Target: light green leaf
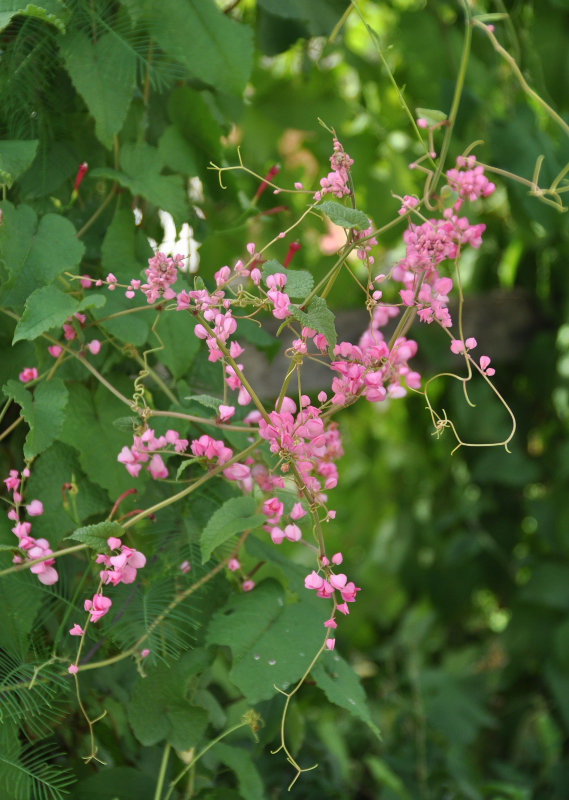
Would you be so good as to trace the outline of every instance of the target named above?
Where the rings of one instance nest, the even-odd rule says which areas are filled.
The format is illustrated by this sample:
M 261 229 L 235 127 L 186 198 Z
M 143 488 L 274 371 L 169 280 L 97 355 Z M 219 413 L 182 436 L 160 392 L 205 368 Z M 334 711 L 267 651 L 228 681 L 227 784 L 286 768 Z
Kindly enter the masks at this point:
M 207 634 L 207 642 L 228 645 L 233 654 L 232 680 L 252 704 L 273 697 L 276 686 L 286 692 L 303 675 L 323 641 L 323 623 L 330 610 L 324 604 L 300 603 L 284 605 L 284 591 L 276 581 L 268 580 L 256 586 L 252 592 L 232 597 L 223 609 L 214 615 Z
M 229 94 L 241 95 L 251 72 L 253 51 L 253 36 L 252 29 L 235 21 L 222 13 L 211 0 L 155 0 L 151 5 L 150 29 L 152 34 L 164 50 L 172 57 L 187 67 L 192 75 L 219 91 Z
M 448 115 L 440 110 L 424 108 L 416 108 L 416 117 L 425 119 L 429 125 L 433 125 L 445 121 L 448 117 Z
M 228 745 L 223 742 L 219 742 L 212 749 L 212 754 L 228 767 L 236 774 L 240 793 L 242 798 L 247 798 L 247 800 L 265 800 L 265 795 L 264 788 L 262 780 L 258 771 L 253 763 L 251 754 L 243 748 L 233 747 Z
M 206 563 L 209 559 L 213 550 L 237 533 L 261 526 L 266 520 L 265 514 L 256 513 L 256 502 L 251 496 L 230 498 L 211 517 L 202 533 L 200 540 L 202 555 L 202 563 Z
M 371 718 L 364 691 L 357 675 L 348 663 L 336 652 L 325 652 L 311 671 L 311 675 L 330 701 L 339 706 L 346 709 L 355 716 L 368 725 L 373 732 L 379 737 L 379 730 Z
M 322 211 L 334 224 L 342 226 L 344 228 L 350 228 L 367 229 L 369 226 L 369 221 L 367 215 L 363 212 L 333 201 L 324 201 L 317 206 L 316 209 Z
M 55 26 L 61 33 L 65 32 L 65 24 L 69 17 L 70 13 L 61 0 L 42 0 L 38 3 L 29 3 L 24 0 L 3 0 L 1 4 L 0 15 L 0 30 L 3 30 L 10 22 L 12 17 L 19 14 L 39 19 Z
M 7 279 L 4 288 L 4 304 L 12 308 L 20 309 L 30 294 L 39 287 L 47 285 L 54 281 L 57 276 L 66 271 L 73 272 L 81 260 L 85 247 L 76 237 L 76 230 L 70 221 L 60 215 L 46 214 L 38 221 L 36 213 L 31 207 L 24 205 L 16 207 L 6 201 L 1 205 L 3 213 L 3 224 L 0 228 L 0 246 L 3 256 L 3 265 Z
M 285 274 L 287 279 L 286 285 L 284 290 L 291 299 L 300 299 L 309 294 L 314 284 L 313 276 L 307 270 L 293 270 L 286 268 L 276 260 L 273 259 L 268 261 L 263 266 L 262 275 L 265 282 L 268 275 L 279 273 Z
M 326 337 L 331 355 L 337 339 L 334 321 L 334 315 L 327 306 L 326 302 L 323 298 L 316 296 L 309 304 L 306 312 L 295 306 L 291 305 L 289 309 L 293 317 L 299 321 L 302 325 L 310 328 L 322 334 Z
M 109 537 L 122 538 L 124 534 L 124 530 L 119 523 L 111 521 L 104 521 L 102 522 L 81 527 L 76 529 L 68 538 L 86 544 L 91 548 L 98 552 L 109 551 L 106 542 Z
M 133 94 L 136 78 L 136 56 L 121 40 L 118 36 L 110 33 L 102 35 L 94 44 L 88 35 L 80 31 L 74 31 L 63 39 L 61 47 L 67 70 L 76 89 L 83 98 L 95 120 L 95 130 L 97 137 L 108 149 L 112 148 L 114 135 L 118 134 L 124 123 Z
M 14 182 L 31 164 L 35 156 L 39 142 L 39 140 L 5 140 L 0 143 L 0 182 L 5 183 L 10 189 Z M 0 12 L 0 20 L 2 15 Z
M 68 399 L 68 391 L 62 380 L 54 378 L 49 381 L 43 382 L 36 387 L 33 394 L 20 383 L 11 379 L 3 389 L 5 395 L 11 398 L 21 406 L 23 416 L 30 429 L 26 438 L 24 446 L 24 455 L 27 460 L 33 458 L 45 450 L 57 439 L 64 421 L 64 412 Z
M 15 329 L 13 343 L 23 339 L 32 340 L 54 327 L 60 327 L 68 317 L 77 312 L 90 307 L 101 307 L 106 303 L 106 298 L 103 294 L 90 293 L 83 300 L 79 301 L 62 292 L 54 286 L 50 285 L 36 290 L 27 299 L 24 312 Z

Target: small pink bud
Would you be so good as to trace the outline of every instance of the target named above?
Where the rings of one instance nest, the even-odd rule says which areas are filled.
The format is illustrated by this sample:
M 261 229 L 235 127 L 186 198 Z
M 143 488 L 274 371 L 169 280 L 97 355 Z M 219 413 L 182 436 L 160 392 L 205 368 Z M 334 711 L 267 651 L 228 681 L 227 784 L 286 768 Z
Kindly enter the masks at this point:
M 240 563 L 237 558 L 231 558 L 228 563 L 228 569 L 233 572 L 234 572 L 240 569 Z
M 335 647 L 335 638 L 329 638 L 327 639 L 326 640 L 326 646 L 329 650 L 333 650 Z
M 75 623 L 71 629 L 69 630 L 69 634 L 72 636 L 82 636 L 84 632 L 80 625 L 76 623 Z
M 247 580 L 242 583 L 242 589 L 245 593 L 246 592 L 252 591 L 255 586 L 255 582 L 252 580 Z
M 343 557 L 341 552 L 338 552 L 333 555 L 331 560 L 334 565 L 339 565 L 343 562 Z
M 107 540 L 107 544 L 109 548 L 109 549 L 113 550 L 117 549 L 121 547 L 122 543 L 121 539 L 116 537 L 109 537 Z
M 62 348 L 58 345 L 51 345 L 47 348 L 49 353 L 53 358 L 57 358 L 63 352 Z
M 337 628 L 337 624 L 333 618 L 330 618 L 323 623 L 324 626 L 328 628 L 333 628 L 333 629 Z
M 141 651 L 140 656 L 143 659 L 147 657 L 150 654 L 150 650 L 146 648 Z
M 68 667 L 68 673 L 71 674 L 75 674 L 78 672 L 78 668 L 76 665 L 72 664 Z
M 87 347 L 91 354 L 94 355 L 98 354 L 100 350 L 101 346 L 100 340 L 94 339 L 87 344 Z

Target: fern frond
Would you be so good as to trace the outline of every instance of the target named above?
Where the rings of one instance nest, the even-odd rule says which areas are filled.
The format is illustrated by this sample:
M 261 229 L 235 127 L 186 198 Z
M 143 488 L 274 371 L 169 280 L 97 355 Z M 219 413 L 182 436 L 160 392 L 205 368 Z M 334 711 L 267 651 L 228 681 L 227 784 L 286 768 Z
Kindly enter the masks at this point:
M 36 800 L 63 800 L 69 793 L 68 787 L 77 780 L 70 771 L 52 763 L 57 756 L 50 741 L 22 746 L 17 737 L 17 730 L 5 725 L 0 731 L 0 784 L 7 796 L 16 800 L 28 800 L 32 797 Z
M 0 722 L 3 726 L 7 721 L 23 727 L 25 732 L 37 738 L 46 737 L 52 730 L 54 717 L 59 717 L 61 713 L 59 699 L 63 693 L 69 691 L 70 683 L 62 673 L 61 666 L 56 664 L 47 664 L 43 666 L 41 660 L 34 663 L 20 661 L 0 649 Z

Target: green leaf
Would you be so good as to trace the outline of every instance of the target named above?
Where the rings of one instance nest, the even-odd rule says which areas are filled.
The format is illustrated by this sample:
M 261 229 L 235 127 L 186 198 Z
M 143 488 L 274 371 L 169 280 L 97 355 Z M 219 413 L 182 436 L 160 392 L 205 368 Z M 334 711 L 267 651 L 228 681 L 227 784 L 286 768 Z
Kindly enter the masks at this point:
M 175 749 L 182 751 L 197 745 L 207 726 L 210 717 L 205 709 L 190 703 L 186 696 L 192 684 L 196 684 L 197 678 L 209 665 L 211 658 L 206 651 L 200 649 L 188 653 L 179 661 L 170 667 L 162 665 L 149 669 L 145 678 L 140 678 L 134 685 L 128 710 L 128 718 L 137 739 L 144 745 L 148 746 L 156 744 L 166 738 Z
M 160 174 L 163 165 L 161 156 L 158 149 L 144 142 L 126 144 L 122 147 L 120 159 L 121 171 L 108 168 L 98 168 L 91 171 L 92 177 L 105 177 L 116 181 L 122 186 L 130 191 L 133 196 L 142 196 L 159 208 L 166 210 L 172 214 L 177 224 L 181 225 L 186 220 L 188 209 L 183 181 L 181 175 L 169 175 L 165 176 Z
M 122 538 L 124 534 L 124 530 L 119 523 L 111 521 L 104 521 L 102 522 L 80 527 L 75 530 L 68 538 L 86 544 L 97 552 L 108 551 L 108 547 L 106 543 L 109 537 Z
M 425 119 L 429 125 L 434 125 L 441 122 L 445 121 L 448 117 L 448 115 L 440 110 L 424 108 L 416 108 L 416 117 Z
M 333 201 L 325 201 L 316 206 L 316 210 L 322 211 L 332 222 L 345 228 L 350 228 L 367 229 L 369 226 L 369 220 L 367 215 L 362 211 L 348 207 Z
M 95 44 L 87 34 L 80 31 L 74 31 L 63 39 L 61 47 L 67 70 L 75 87 L 84 100 L 95 121 L 95 131 L 98 139 L 109 149 L 113 146 L 113 137 L 120 132 L 126 117 L 133 94 L 136 78 L 136 56 L 122 41 L 119 36 L 109 33 L 98 38 Z
M 85 474 L 90 480 L 106 489 L 113 499 L 132 486 L 132 479 L 121 464 L 117 462 L 116 457 L 127 441 L 125 434 L 113 426 L 113 421 L 117 418 L 124 416 L 125 406 L 103 387 L 99 386 L 93 395 L 85 386 L 71 384 L 69 388 L 70 396 L 69 411 L 60 434 L 60 440 L 71 446 L 78 452 L 79 462 Z
M 34 591 L 29 583 L 37 581 L 36 576 L 25 575 L 23 581 L 21 575 L 6 575 L 0 581 L 0 601 L 3 612 L 3 620 L 0 629 L 0 647 L 7 651 L 14 656 L 25 657 L 29 647 L 29 636 L 32 631 L 36 615 L 44 600 L 41 591 Z M 17 546 L 17 540 L 14 536 L 14 546 Z
M 211 517 L 202 533 L 200 540 L 202 555 L 202 563 L 206 563 L 209 559 L 213 550 L 237 533 L 258 527 L 266 521 L 265 514 L 256 513 L 256 503 L 253 497 L 248 496 L 228 499 Z
M 28 169 L 35 156 L 39 142 L 39 140 L 5 140 L 0 143 L 0 182 L 5 183 L 9 189 L 18 177 Z M 2 15 L 0 11 L 0 20 Z
M 287 279 L 285 290 L 289 297 L 295 299 L 300 299 L 309 294 L 314 284 L 313 276 L 307 270 L 293 270 L 285 268 L 281 263 L 273 259 L 266 262 L 263 266 L 262 275 L 264 280 L 266 281 L 267 276 L 278 273 L 282 273 L 286 275 Z
M 334 321 L 334 315 L 327 306 L 326 302 L 323 298 L 316 296 L 309 304 L 306 312 L 295 306 L 291 305 L 289 309 L 293 317 L 299 321 L 304 326 L 311 328 L 324 335 L 328 343 L 329 351 L 331 354 L 336 343 L 337 337 Z
M 284 605 L 283 588 L 276 581 L 266 580 L 256 586 L 252 592 L 233 596 L 223 608 L 213 616 L 207 635 L 207 643 L 227 645 L 232 649 L 233 663 L 231 679 L 252 704 L 274 696 L 276 686 L 284 691 L 290 688 L 305 672 L 323 640 L 323 623 L 329 611 L 325 604 L 299 603 Z
M 158 147 L 163 163 L 175 172 L 190 176 L 194 176 L 198 174 L 199 170 L 199 164 L 193 149 L 180 130 L 176 125 L 170 125 L 166 129 L 158 142 Z
M 251 754 L 242 748 L 235 747 L 225 744 L 225 742 L 219 742 L 212 749 L 212 754 L 233 771 L 237 777 L 239 789 L 242 798 L 249 800 L 264 800 L 265 796 L 264 788 L 262 780 L 258 771 L 253 763 Z
M 27 435 L 24 446 L 24 455 L 26 459 L 31 459 L 48 448 L 57 438 L 61 430 L 65 418 L 64 412 L 68 399 L 68 391 L 62 380 L 54 378 L 49 381 L 43 382 L 36 387 L 33 394 L 20 383 L 13 380 L 8 381 L 3 391 L 6 396 L 10 397 L 21 406 L 23 416 L 30 429 Z
M 36 213 L 31 207 L 24 205 L 16 207 L 5 201 L 1 205 L 3 213 L 3 224 L 0 228 L 0 248 L 3 254 L 3 264 L 7 277 L 3 304 L 16 309 L 21 308 L 28 297 L 37 288 L 52 283 L 58 275 L 66 271 L 73 272 L 81 260 L 85 247 L 76 237 L 76 230 L 70 221 L 60 215 L 46 214 L 38 221 Z
M 380 736 L 378 728 L 371 718 L 364 691 L 357 675 L 348 663 L 336 653 L 337 652 L 325 652 L 311 671 L 311 675 L 330 701 L 339 706 L 346 709 L 355 716 L 368 725 L 375 735 Z
M 187 374 L 201 346 L 201 341 L 193 333 L 196 321 L 190 313 L 182 311 L 167 311 L 162 313 L 157 328 L 157 333 L 164 345 L 164 349 L 157 356 L 160 360 L 170 371 L 175 381 L 181 378 Z
M 69 17 L 70 13 L 61 0 L 43 0 L 39 3 L 29 3 L 24 0 L 3 0 L 0 12 L 0 30 L 4 29 L 15 15 L 24 15 L 29 17 L 33 17 L 53 25 L 64 34 L 65 31 L 65 24 Z
M 312 36 L 328 35 L 338 21 L 345 10 L 347 3 L 342 0 L 311 0 L 307 2 L 303 0 L 258 0 L 259 7 L 281 19 L 301 21 L 308 26 L 308 30 Z
M 249 77 L 252 65 L 253 49 L 253 33 L 249 26 L 242 25 L 222 13 L 211 0 L 163 0 L 152 4 L 150 30 L 162 48 L 172 57 L 187 67 L 192 75 L 217 90 L 229 94 L 241 95 Z
M 104 295 L 92 292 L 79 302 L 69 295 L 62 292 L 54 286 L 50 285 L 36 290 L 30 295 L 26 302 L 23 314 L 15 329 L 13 343 L 23 339 L 32 340 L 54 327 L 60 327 L 68 317 L 77 312 L 92 307 L 100 307 L 105 305 L 106 299 Z

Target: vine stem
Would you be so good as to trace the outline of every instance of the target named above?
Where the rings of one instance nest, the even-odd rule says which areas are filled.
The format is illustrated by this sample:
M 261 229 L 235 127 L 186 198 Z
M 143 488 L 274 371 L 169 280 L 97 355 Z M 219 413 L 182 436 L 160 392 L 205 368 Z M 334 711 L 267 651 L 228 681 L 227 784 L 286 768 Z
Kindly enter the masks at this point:
M 169 741 L 167 741 L 163 753 L 154 796 L 154 800 L 160 800 L 162 793 L 166 771 L 170 753 L 171 746 Z

